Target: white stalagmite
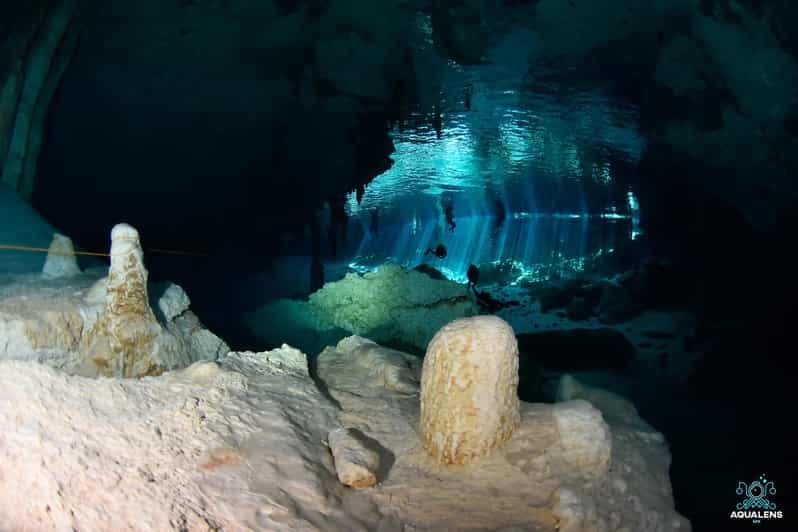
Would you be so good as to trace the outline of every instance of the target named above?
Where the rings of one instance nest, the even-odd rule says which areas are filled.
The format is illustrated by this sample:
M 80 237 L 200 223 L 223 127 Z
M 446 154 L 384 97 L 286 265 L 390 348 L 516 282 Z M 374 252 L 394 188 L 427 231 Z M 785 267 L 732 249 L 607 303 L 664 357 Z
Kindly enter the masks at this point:
M 111 234 L 111 255 L 104 315 L 106 316 L 111 350 L 120 363 L 116 371 L 123 376 L 131 374 L 131 369 L 141 361 L 150 360 L 156 340 L 160 333 L 160 328 L 149 304 L 147 286 L 148 273 L 143 263 L 143 251 L 140 244 L 138 231 L 128 224 L 120 223 L 113 228 Z M 136 370 L 134 374 L 147 374 Z
M 70 238 L 61 234 L 55 233 L 51 242 L 42 272 L 45 277 L 52 278 L 59 278 L 70 277 L 81 273 L 74 251 L 74 247 Z
M 149 304 L 147 285 L 148 273 L 143 262 L 143 254 L 137 230 L 130 225 L 122 223 L 115 226 L 111 233 L 111 258 L 103 307 L 97 322 L 83 339 L 85 353 L 100 374 L 122 377 L 136 377 L 158 374 L 171 365 L 165 362 L 164 357 L 175 342 L 165 334 Z
M 420 432 L 426 451 L 443 463 L 462 464 L 486 455 L 507 441 L 520 423 L 520 403 L 517 395 L 518 375 L 518 346 L 513 330 L 505 321 L 493 316 L 479 316 L 453 321 L 437 332 L 428 347 L 422 370 Z

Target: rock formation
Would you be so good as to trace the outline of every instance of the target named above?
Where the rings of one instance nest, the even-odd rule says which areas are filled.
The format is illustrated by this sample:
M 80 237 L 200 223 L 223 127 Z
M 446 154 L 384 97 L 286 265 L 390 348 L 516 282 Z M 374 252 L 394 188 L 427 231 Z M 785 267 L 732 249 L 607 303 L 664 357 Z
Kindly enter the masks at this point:
M 352 429 L 336 429 L 328 434 L 328 442 L 334 458 L 335 467 L 338 478 L 342 484 L 355 488 L 363 488 L 372 486 L 377 483 L 376 473 L 379 466 L 379 455 L 374 451 L 365 447 L 362 442 L 358 439 L 356 431 Z
M 518 392 L 518 347 L 512 328 L 500 318 L 487 315 L 453 321 L 441 329 L 430 342 L 424 361 L 421 385 L 421 409 L 420 432 L 425 449 L 442 463 L 463 464 L 488 454 L 508 440 L 520 422 Z
M 406 394 L 418 394 L 423 359 L 406 353 L 384 347 L 370 340 L 355 335 L 341 340 L 335 348 L 328 347 L 319 356 L 317 363 L 317 371 L 319 376 L 329 387 L 358 394 L 362 396 L 375 395 L 383 395 L 388 391 Z
M 78 272 L 68 276 L 14 275 L 0 282 L 0 334 L 5 340 L 0 346 L 0 359 L 35 360 L 87 377 L 110 376 L 140 377 L 186 366 L 198 360 L 214 360 L 229 350 L 224 342 L 205 328 L 189 308 L 190 302 L 182 288 L 170 284 L 156 302 L 162 316 L 159 321 L 150 305 L 146 270 L 137 231 L 128 225 L 120 224 L 112 230 L 111 263 L 108 276 L 99 278 L 92 272 Z M 59 265 L 54 259 L 48 261 L 45 272 L 71 271 L 72 266 Z M 67 246 L 64 240 L 57 238 L 55 246 Z
M 383 511 L 394 514 L 402 521 L 437 530 L 566 530 L 574 532 L 652 530 L 661 531 L 690 531 L 690 524 L 674 510 L 668 471 L 670 456 L 663 437 L 640 419 L 630 402 L 609 392 L 583 387 L 570 378 L 561 385 L 560 402 L 549 404 L 519 403 L 520 422 L 504 444 L 481 458 L 462 465 L 442 464 L 437 457 L 430 456 L 425 446 L 422 419 L 426 408 L 412 395 L 402 396 L 378 386 L 361 395 L 349 389 L 344 390 L 328 384 L 343 381 L 348 369 L 342 364 L 329 366 L 322 379 L 340 406 L 339 423 L 354 430 L 359 442 L 372 441 L 380 445 L 381 469 L 385 471 L 373 489 L 367 490 Z M 465 417 L 461 427 L 473 420 Z M 448 338 L 456 346 L 456 338 Z
M 265 353 L 231 353 L 216 362 L 200 362 L 154 379 L 89 379 L 66 375 L 50 367 L 30 362 L 0 360 L 0 454 L 0 530 L 125 530 L 212 529 L 313 530 L 314 512 L 333 530 L 357 529 L 358 517 L 348 515 L 341 502 L 330 453 L 323 442 L 336 425 L 333 406 L 318 393 L 308 375 L 304 356 L 289 347 Z M 366 503 L 362 518 L 376 529 L 379 519 Z
M 56 233 L 53 237 L 42 272 L 45 277 L 54 278 L 69 277 L 80 273 L 80 269 L 78 266 L 73 244 L 69 237 Z
M 690 524 L 674 511 L 668 478 L 669 453 L 662 437 L 633 415 L 633 408 L 621 411 L 598 399 L 599 410 L 580 398 L 553 404 L 520 404 L 521 423 L 503 447 L 465 466 L 444 465 L 427 454 L 417 433 L 420 418 L 418 397 L 382 388 L 384 394 L 364 396 L 328 387 L 338 406 L 325 398 L 311 379 L 305 355 L 289 346 L 266 352 L 230 352 L 217 358 L 147 379 L 84 379 L 32 361 L 0 360 L 0 522 L 0 528 L 16 530 L 76 528 L 85 529 L 173 528 L 176 522 L 182 529 L 355 530 L 398 532 L 409 529 L 481 531 L 690 531 Z M 328 367 L 331 383 L 348 369 L 342 364 Z M 562 397 L 587 393 L 572 382 Z M 348 339 L 352 345 L 377 350 L 362 339 Z M 603 395 L 595 390 L 585 396 L 593 400 Z M 94 293 L 102 293 L 103 282 L 95 282 Z M 92 285 L 84 279 L 83 298 Z
M 91 360 L 98 366 L 118 376 L 139 376 L 157 373 L 162 366 L 158 362 L 158 352 L 174 349 L 170 342 L 158 342 L 165 338 L 150 306 L 147 287 L 148 273 L 143 262 L 143 254 L 137 230 L 127 224 L 118 224 L 111 231 L 111 261 L 106 288 L 105 302 L 97 322 L 89 334 L 88 349 Z
M 434 334 L 447 323 L 455 319 L 477 314 L 477 309 L 465 286 L 446 280 L 435 280 L 422 273 L 388 263 L 376 271 L 363 274 L 348 273 L 342 280 L 327 283 L 322 289 L 312 294 L 308 302 L 289 300 L 278 300 L 262 307 L 253 313 L 249 321 L 252 332 L 267 342 L 277 345 L 283 341 L 294 341 L 316 354 L 330 343 L 336 343 L 342 338 L 352 334 L 368 338 L 377 343 L 417 354 L 423 353 Z

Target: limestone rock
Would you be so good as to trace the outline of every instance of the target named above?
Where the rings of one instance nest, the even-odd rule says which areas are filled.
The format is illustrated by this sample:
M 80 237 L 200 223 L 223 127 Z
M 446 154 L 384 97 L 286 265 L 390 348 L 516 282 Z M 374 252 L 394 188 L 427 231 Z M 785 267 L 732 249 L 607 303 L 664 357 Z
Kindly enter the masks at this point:
M 309 378 L 308 365 L 306 355 L 293 347 L 283 344 L 281 348 L 264 352 L 253 352 L 249 351 L 239 352 L 230 352 L 223 360 L 227 367 L 243 374 L 254 373 L 259 374 L 263 371 L 267 371 L 269 375 L 284 375 L 305 378 Z
M 48 366 L 27 362 L 0 360 L 0 464 L 0 527 L 4 530 L 133 530 L 168 530 L 176 527 L 186 530 L 315 530 L 312 514 L 322 515 L 332 531 L 375 529 L 379 518 L 362 502 L 360 515 L 351 515 L 340 503 L 339 493 L 345 490 L 338 482 L 324 441 L 328 433 L 338 427 L 333 406 L 320 394 L 307 374 L 284 374 L 273 361 L 298 359 L 300 355 L 282 349 L 249 355 L 232 352 L 217 363 L 205 362 L 155 378 L 130 380 L 88 379 L 66 375 Z
M 184 290 L 179 286 L 173 283 L 170 283 L 158 300 L 158 306 L 167 322 L 172 320 L 187 310 L 190 306 L 190 299 Z
M 600 478 L 605 475 L 609 469 L 612 447 L 610 429 L 603 419 L 601 412 L 584 400 L 575 400 L 554 404 L 553 413 L 560 437 L 560 444 L 564 461 L 571 465 L 589 478 Z
M 174 336 L 183 340 L 184 345 L 181 346 L 185 354 L 183 358 L 189 362 L 196 360 L 216 360 L 227 354 L 230 350 L 229 346 L 220 338 L 204 326 L 196 315 L 190 310 L 186 310 L 165 324 L 165 329 Z M 177 367 L 183 366 L 186 362 L 182 362 Z
M 188 298 L 180 287 L 173 285 L 167 290 L 162 307 L 166 310 L 163 323 L 159 322 L 148 303 L 147 275 L 135 229 L 122 225 L 113 231 L 112 262 L 108 277 L 96 278 L 107 270 L 78 273 L 67 277 L 47 277 L 36 274 L 21 275 L 16 274 L 0 279 L 0 338 L 0 359 L 31 360 L 42 362 L 70 373 L 86 377 L 107 376 L 141 377 L 188 366 L 197 360 L 216 360 L 229 353 L 229 347 L 219 338 L 205 328 L 197 317 L 187 308 Z
M 139 376 L 156 374 L 163 370 L 156 352 L 177 348 L 175 340 L 164 335 L 149 304 L 147 285 L 148 273 L 143 262 L 143 254 L 137 230 L 127 224 L 117 224 L 111 231 L 111 258 L 104 306 L 97 321 L 85 340 L 89 358 L 99 369 L 101 373 L 109 373 L 120 376 Z
M 357 336 L 352 336 L 341 340 L 335 348 L 327 348 L 320 355 L 317 362 L 317 369 L 319 376 L 329 388 L 355 393 L 362 396 L 370 396 L 383 395 L 387 390 L 405 394 L 416 394 L 419 390 L 422 360 L 418 357 L 399 351 L 383 347 L 370 340 Z
M 69 277 L 80 273 L 80 269 L 78 266 L 73 244 L 69 237 L 56 233 L 53 237 L 42 272 L 45 277 L 52 278 Z
M 655 531 L 690 530 L 690 523 L 673 509 L 673 500 L 669 472 L 671 457 L 665 437 L 640 417 L 631 401 L 615 393 L 580 383 L 570 375 L 566 375 L 561 379 L 557 394 L 558 399 L 568 399 L 567 403 L 559 403 L 555 406 L 573 403 L 578 399 L 589 401 L 600 411 L 609 428 L 612 442 L 612 468 L 603 475 L 605 485 L 592 494 L 580 493 L 580 505 L 585 509 L 595 504 L 602 506 L 611 530 L 650 530 Z M 594 530 L 585 524 L 584 530 Z M 593 503 L 586 498 L 592 497 Z
M 521 423 L 507 443 L 488 456 L 465 467 L 448 467 L 429 457 L 418 440 L 419 402 L 412 396 L 401 398 L 383 388 L 384 397 L 331 392 L 341 409 L 326 400 L 309 376 L 305 354 L 285 346 L 269 352 L 231 352 L 214 362 L 202 362 L 152 378 L 130 380 L 77 378 L 31 362 L 0 360 L 0 519 L 0 527 L 15 530 L 40 529 L 43 522 L 51 528 L 110 529 L 128 528 L 169 529 L 177 522 L 189 530 L 208 528 L 282 530 L 382 530 L 557 531 L 690 531 L 690 524 L 674 511 L 668 478 L 669 456 L 665 444 L 604 413 L 612 435 L 612 469 L 597 477 L 590 461 L 574 460 L 576 445 L 599 415 L 581 400 L 558 404 L 521 404 Z M 338 476 L 354 485 L 379 481 L 369 490 L 346 489 Z M 591 422 L 562 423 L 583 416 Z M 191 314 L 189 310 L 170 323 L 178 323 Z M 570 389 L 587 393 L 599 393 L 586 387 Z M 85 279 L 84 293 L 94 279 Z
M 599 514 L 592 498 L 582 496 L 577 492 L 566 487 L 562 487 L 555 492 L 553 499 L 553 512 L 559 521 L 558 532 L 608 532 L 610 528 L 604 518 Z
M 388 472 L 369 493 L 396 511 L 403 518 L 431 530 L 536 530 L 552 532 L 558 529 L 576 531 L 629 530 L 688 531 L 690 524 L 675 511 L 668 479 L 669 454 L 663 440 L 640 430 L 644 426 L 630 403 L 626 413 L 638 420 L 610 413 L 578 396 L 577 392 L 588 393 L 587 387 L 571 388 L 576 396 L 555 404 L 520 403 L 520 423 L 506 442 L 486 456 L 459 467 L 441 463 L 424 448 L 423 428 L 419 430 L 422 407 L 413 397 L 399 398 L 389 390 L 376 387 L 363 394 L 341 393 L 330 386 L 329 392 L 342 408 L 339 420 L 343 426 L 355 427 L 368 438 L 379 442 L 383 470 Z M 345 364 L 328 365 L 328 373 L 348 372 Z M 590 390 L 591 397 L 599 397 L 599 391 Z
M 614 425 L 623 425 L 630 428 L 635 428 L 652 433 L 657 432 L 642 419 L 633 403 L 627 399 L 615 393 L 595 387 L 588 386 L 581 383 L 570 374 L 564 374 L 560 380 L 556 392 L 556 401 L 571 401 L 580 399 L 588 402 L 600 410 L 605 420 Z
M 356 431 L 352 429 L 336 429 L 328 434 L 328 442 L 334 458 L 335 467 L 338 478 L 342 484 L 355 488 L 363 488 L 372 486 L 377 483 L 376 473 L 379 466 L 379 455 L 374 451 L 365 447 L 361 441 L 357 438 Z
M 518 347 L 512 328 L 499 318 L 488 315 L 454 321 L 440 330 L 430 343 L 423 365 L 421 391 L 420 433 L 425 449 L 443 463 L 464 463 L 488 454 L 508 440 L 520 422 L 519 401 L 517 396 L 518 374 Z

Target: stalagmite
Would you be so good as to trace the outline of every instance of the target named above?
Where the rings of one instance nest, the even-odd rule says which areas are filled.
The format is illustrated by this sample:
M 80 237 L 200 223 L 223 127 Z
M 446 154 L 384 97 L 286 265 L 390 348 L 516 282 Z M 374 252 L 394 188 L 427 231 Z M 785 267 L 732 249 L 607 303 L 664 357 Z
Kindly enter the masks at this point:
M 155 341 L 160 332 L 160 327 L 149 305 L 147 287 L 148 273 L 143 262 L 143 254 L 137 230 L 128 224 L 116 224 L 111 233 L 111 262 L 109 272 L 104 314 L 107 321 L 111 349 L 120 362 L 117 370 L 122 376 L 133 373 L 142 374 L 138 371 L 132 372 L 132 368 L 144 360 L 150 360 Z
M 442 463 L 462 464 L 486 455 L 507 441 L 520 423 L 520 403 L 517 395 L 518 377 L 518 346 L 513 330 L 505 321 L 493 316 L 479 316 L 453 321 L 441 329 L 429 343 L 422 371 L 420 432 L 425 449 Z
M 53 237 L 42 272 L 45 277 L 52 278 L 59 278 L 68 277 L 79 274 L 81 271 L 78 266 L 73 244 L 69 237 L 56 233 Z
M 111 258 L 103 306 L 95 323 L 83 339 L 85 353 L 100 375 L 123 377 L 137 377 L 161 373 L 165 369 L 173 366 L 173 352 L 177 352 L 176 340 L 161 328 L 149 304 L 147 285 L 148 273 L 143 262 L 143 254 L 137 230 L 125 223 L 115 225 L 111 233 Z

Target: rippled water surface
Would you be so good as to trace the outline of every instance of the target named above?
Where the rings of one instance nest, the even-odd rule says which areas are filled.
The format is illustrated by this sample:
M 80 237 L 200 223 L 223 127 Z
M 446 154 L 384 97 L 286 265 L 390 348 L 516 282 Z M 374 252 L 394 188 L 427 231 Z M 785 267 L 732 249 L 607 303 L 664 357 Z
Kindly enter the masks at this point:
M 450 198 L 461 216 L 490 211 L 499 200 L 511 211 L 551 212 L 556 211 L 578 212 L 593 211 L 602 203 L 601 198 L 621 173 L 633 171 L 643 147 L 643 140 L 638 132 L 638 109 L 615 99 L 609 91 L 600 87 L 578 88 L 579 72 L 570 72 L 568 81 L 550 76 L 556 66 L 539 56 L 532 34 L 517 30 L 502 41 L 482 65 L 462 67 L 452 63 L 435 65 L 432 71 L 439 72 L 441 92 L 438 98 L 441 132 L 438 139 L 434 112 L 418 113 L 405 123 L 396 126 L 393 133 L 395 148 L 393 167 L 370 183 L 360 204 L 352 197 L 347 208 L 355 217 L 372 210 L 405 212 L 433 208 L 445 197 Z

